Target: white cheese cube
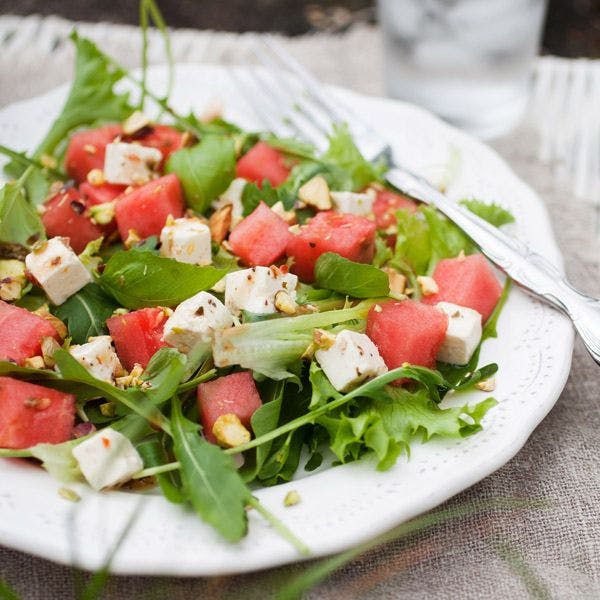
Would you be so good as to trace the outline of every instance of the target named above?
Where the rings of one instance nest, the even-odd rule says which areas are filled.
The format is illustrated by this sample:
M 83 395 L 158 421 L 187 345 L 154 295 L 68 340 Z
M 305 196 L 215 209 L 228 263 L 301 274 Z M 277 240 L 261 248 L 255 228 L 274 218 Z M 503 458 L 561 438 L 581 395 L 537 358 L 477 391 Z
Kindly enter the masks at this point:
M 468 363 L 481 340 L 482 332 L 482 317 L 480 313 L 469 308 L 446 302 L 440 302 L 435 306 L 448 316 L 448 326 L 445 339 L 437 355 L 437 361 L 458 365 L 464 365 Z
M 69 348 L 70 354 L 81 364 L 96 378 L 113 384 L 115 378 L 123 369 L 119 359 L 113 347 L 111 335 L 103 335 L 103 336 L 91 337 L 87 343 L 79 345 L 74 345 Z
M 201 351 L 201 346 L 205 346 L 208 351 L 213 340 L 215 329 L 221 329 L 233 326 L 234 322 L 232 315 L 219 299 L 209 293 L 203 291 L 179 304 L 173 313 L 165 323 L 163 337 L 165 341 L 182 352 L 187 353 L 194 349 Z
M 364 380 L 384 373 L 388 370 L 376 346 L 367 335 L 349 330 L 344 330 L 336 335 L 334 344 L 325 349 L 320 349 L 315 352 L 315 357 L 327 377 L 335 389 L 341 392 L 347 391 Z
M 259 266 L 226 274 L 225 297 L 225 304 L 236 316 L 243 310 L 258 314 L 268 314 L 277 312 L 275 304 L 276 294 L 281 291 L 285 291 L 294 303 L 296 299 L 296 290 L 298 279 L 296 275 L 286 273 L 275 267 Z
M 372 213 L 372 208 L 375 197 L 375 193 L 370 189 L 365 193 L 358 193 L 346 191 L 331 192 L 330 194 L 337 211 L 361 216 L 365 216 Z
M 88 283 L 92 281 L 92 277 L 82 262 L 68 244 L 68 238 L 54 237 L 47 241 L 39 242 L 26 257 L 25 261 L 26 267 L 54 304 L 59 305 L 81 289 Z
M 211 248 L 211 235 L 209 227 L 197 218 L 178 218 L 167 223 L 163 228 L 160 235 L 161 246 L 160 255 L 185 263 L 200 265 L 208 265 L 212 263 Z
M 106 428 L 100 431 L 74 448 L 72 452 L 79 465 L 82 473 L 92 488 L 99 490 L 126 482 L 135 474 L 143 469 L 143 462 L 139 454 L 129 439 L 120 433 L 110 428 Z
M 139 185 L 147 183 L 152 179 L 163 157 L 161 151 L 155 148 L 121 142 L 113 142 L 106 145 L 104 168 L 104 178 L 108 183 L 128 185 Z
M 240 178 L 235 178 L 231 183 L 227 189 L 217 200 L 212 203 L 212 207 L 217 210 L 231 204 L 232 210 L 231 214 L 232 216 L 230 230 L 242 220 L 244 210 L 242 202 L 242 197 L 244 189 L 247 183 L 246 179 Z

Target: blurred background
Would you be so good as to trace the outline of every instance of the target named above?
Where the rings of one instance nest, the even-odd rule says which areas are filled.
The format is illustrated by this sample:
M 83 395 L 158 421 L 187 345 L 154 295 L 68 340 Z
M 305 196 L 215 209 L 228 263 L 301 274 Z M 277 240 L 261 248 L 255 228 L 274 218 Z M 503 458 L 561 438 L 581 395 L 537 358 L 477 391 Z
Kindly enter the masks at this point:
M 374 23 L 376 18 L 375 0 L 322 0 L 318 2 L 302 0 L 163 0 L 159 2 L 169 26 L 228 31 L 276 31 L 290 35 L 299 35 L 313 31 L 343 32 L 356 23 Z M 600 0 L 550 0 L 543 37 L 543 52 L 568 57 L 586 56 L 591 57 L 600 57 Z M 34 14 L 55 14 L 74 20 L 98 21 L 102 20 L 119 23 L 138 24 L 138 0 L 124 0 L 117 2 L 102 0 L 0 0 L 0 12 L 22 15 Z

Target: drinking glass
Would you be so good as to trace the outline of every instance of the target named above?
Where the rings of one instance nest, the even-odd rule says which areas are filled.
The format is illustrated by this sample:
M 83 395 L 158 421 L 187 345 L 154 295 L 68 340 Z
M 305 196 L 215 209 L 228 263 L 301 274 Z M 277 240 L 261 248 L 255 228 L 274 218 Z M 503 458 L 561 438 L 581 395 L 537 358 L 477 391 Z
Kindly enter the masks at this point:
M 386 90 L 390 96 L 415 103 L 431 110 L 446 120 L 483 138 L 496 137 L 508 131 L 518 123 L 526 107 L 533 64 L 538 51 L 547 0 L 378 0 L 379 20 L 383 31 L 384 51 L 384 71 Z

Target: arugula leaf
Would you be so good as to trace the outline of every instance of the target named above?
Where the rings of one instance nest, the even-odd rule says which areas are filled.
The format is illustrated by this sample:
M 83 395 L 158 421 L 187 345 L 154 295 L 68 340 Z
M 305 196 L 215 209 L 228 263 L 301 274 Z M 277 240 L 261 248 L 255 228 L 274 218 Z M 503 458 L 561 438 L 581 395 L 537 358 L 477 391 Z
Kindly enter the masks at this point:
M 169 460 L 167 452 L 160 438 L 159 434 L 155 434 L 150 438 L 140 443 L 136 448 L 142 458 L 145 469 L 167 464 Z M 170 502 L 180 504 L 186 501 L 186 497 L 181 488 L 182 486 L 180 475 L 177 471 L 166 472 L 155 475 L 163 494 Z
M 331 399 L 339 399 L 341 395 L 331 384 L 329 380 L 316 362 L 312 360 L 309 370 L 309 379 L 311 386 L 311 398 L 309 406 L 309 410 L 312 410 L 325 404 Z
M 61 377 L 69 382 L 82 383 L 96 390 L 102 396 L 124 406 L 132 412 L 141 416 L 155 426 L 169 433 L 171 429 L 169 421 L 158 409 L 148 396 L 142 390 L 135 388 L 124 390 L 117 388 L 109 383 L 96 379 L 74 358 L 65 349 L 59 349 L 53 354 Z
M 350 321 L 365 319 L 372 302 L 366 301 L 352 308 L 248 323 L 222 330 L 216 330 L 213 346 L 213 358 L 217 366 L 223 367 L 237 364 L 245 368 L 253 370 L 275 380 L 284 379 L 295 376 L 290 371 L 291 366 L 298 361 L 311 343 L 314 328 L 322 328 Z
M 380 268 L 386 265 L 386 263 L 392 259 L 394 254 L 392 248 L 388 244 L 386 240 L 381 235 L 377 235 L 375 239 L 375 254 L 373 260 L 373 266 Z
M 111 297 L 104 293 L 98 284 L 91 282 L 61 305 L 54 309 L 54 314 L 67 324 L 68 330 L 74 344 L 83 344 L 87 342 L 89 337 L 102 335 L 106 334 L 106 319 L 110 317 L 115 309 L 119 306 Z
M 315 278 L 318 286 L 357 298 L 364 298 L 383 297 L 389 295 L 389 284 L 388 275 L 372 265 L 357 263 L 342 257 L 335 253 L 328 252 L 321 255 L 318 259 L 315 266 Z
M 39 239 L 45 239 L 45 230 L 36 209 L 27 201 L 24 190 L 24 183 L 31 175 L 31 171 L 26 171 L 24 175 L 19 181 L 5 184 L 0 191 L 0 242 L 6 244 L 17 244 L 22 246 L 29 247 Z
M 53 477 L 60 481 L 68 483 L 69 482 L 81 481 L 83 479 L 79 465 L 72 453 L 73 448 L 87 439 L 83 437 L 78 439 L 72 440 L 59 444 L 49 444 L 45 443 L 39 444 L 30 448 L 31 455 L 42 462 L 42 467 Z
M 506 224 L 515 222 L 515 219 L 511 212 L 496 203 L 489 204 L 475 199 L 465 199 L 460 201 L 460 203 L 472 212 L 496 227 L 500 227 Z
M 375 164 L 369 162 L 361 155 L 352 138 L 347 125 L 334 124 L 332 133 L 329 137 L 329 147 L 320 159 L 326 164 L 337 168 L 344 173 L 344 181 L 339 181 L 335 188 L 340 189 L 360 190 L 370 183 L 380 180 L 387 167 L 383 162 Z
M 235 176 L 235 152 L 233 140 L 228 137 L 213 135 L 207 135 L 195 146 L 179 150 L 170 156 L 166 165 L 166 172 L 176 174 L 181 182 L 188 205 L 198 212 L 204 212 L 218 195 L 225 191 Z
M 177 391 L 178 387 L 184 376 L 186 369 L 187 359 L 183 354 L 173 348 L 165 348 L 160 349 L 153 355 L 144 371 L 143 379 L 150 386 L 143 392 L 156 406 L 172 398 Z
M 234 542 L 244 537 L 247 531 L 247 516 L 245 508 L 250 499 L 250 493 L 236 469 L 231 458 L 224 454 L 222 450 L 208 442 L 199 435 L 199 426 L 183 416 L 180 399 L 174 397 L 172 403 L 172 412 L 171 416 L 173 427 L 174 453 L 180 464 L 183 488 L 193 507 L 202 519 L 215 528 L 226 540 Z
M 132 309 L 155 306 L 173 306 L 201 291 L 209 289 L 226 274 L 227 270 L 207 266 L 201 267 L 158 256 L 151 252 L 133 250 L 117 252 L 109 259 L 98 281 L 103 290 L 116 299 L 122 306 Z

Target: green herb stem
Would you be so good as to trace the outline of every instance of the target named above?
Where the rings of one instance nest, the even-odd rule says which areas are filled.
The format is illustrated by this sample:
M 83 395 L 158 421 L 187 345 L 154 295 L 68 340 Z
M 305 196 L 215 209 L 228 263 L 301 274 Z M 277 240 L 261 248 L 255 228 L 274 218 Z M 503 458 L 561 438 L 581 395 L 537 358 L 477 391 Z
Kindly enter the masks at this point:
M 143 478 L 157 475 L 168 472 L 174 471 L 180 469 L 181 465 L 178 461 L 169 463 L 145 469 L 135 474 L 131 479 L 143 479 Z
M 66 181 L 68 177 L 65 173 L 57 169 L 43 165 L 40 161 L 34 158 L 30 158 L 3 145 L 0 145 L 0 153 L 27 167 L 32 167 L 45 172 L 62 181 Z
M 285 539 L 303 556 L 309 556 L 311 553 L 310 548 L 305 544 L 280 520 L 261 504 L 256 497 L 252 496 L 249 501 L 248 504 L 259 512 L 263 518 L 268 521 L 279 534 Z
M 26 458 L 33 457 L 33 455 L 29 449 L 0 449 L 0 458 Z
M 211 379 L 216 375 L 216 369 L 213 368 L 205 373 L 194 378 L 178 386 L 178 393 L 186 392 L 198 386 L 199 384 Z

